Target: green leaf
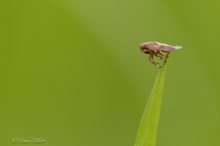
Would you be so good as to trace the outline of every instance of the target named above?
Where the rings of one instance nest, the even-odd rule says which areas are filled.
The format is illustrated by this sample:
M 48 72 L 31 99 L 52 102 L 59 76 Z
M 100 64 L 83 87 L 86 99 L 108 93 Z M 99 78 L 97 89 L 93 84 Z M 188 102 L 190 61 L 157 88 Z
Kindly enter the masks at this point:
M 160 113 L 162 101 L 164 85 L 165 75 L 166 69 L 167 67 L 166 62 L 164 62 L 161 69 L 160 69 L 152 90 L 151 95 L 148 101 L 144 112 L 142 116 L 142 118 L 140 122 L 139 128 L 136 139 L 135 146 L 156 146 L 156 140 L 158 128 L 159 119 L 160 117 Z

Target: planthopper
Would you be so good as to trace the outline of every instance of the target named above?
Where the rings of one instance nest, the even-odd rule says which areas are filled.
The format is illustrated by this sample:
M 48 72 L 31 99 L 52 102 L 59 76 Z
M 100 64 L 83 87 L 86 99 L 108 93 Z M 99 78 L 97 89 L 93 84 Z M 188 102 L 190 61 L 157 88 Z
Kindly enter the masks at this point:
M 156 62 L 154 59 L 154 57 L 157 57 L 161 59 L 162 60 L 166 61 L 171 51 L 172 52 L 178 49 L 179 49 L 183 48 L 181 46 L 177 46 L 169 45 L 164 43 L 154 42 L 144 42 L 142 43 L 141 43 L 139 47 L 140 47 L 141 51 L 146 54 L 149 54 L 149 61 L 156 66 L 156 67 L 161 68 L 161 67 L 160 63 Z

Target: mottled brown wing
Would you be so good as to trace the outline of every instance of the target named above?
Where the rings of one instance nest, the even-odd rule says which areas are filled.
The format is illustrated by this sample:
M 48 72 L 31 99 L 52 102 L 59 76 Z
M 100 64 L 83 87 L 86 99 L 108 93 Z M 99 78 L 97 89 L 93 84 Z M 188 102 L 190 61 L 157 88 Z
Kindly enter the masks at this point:
M 160 46 L 160 50 L 168 52 L 171 52 L 175 50 L 175 47 L 174 46 L 162 45 Z
M 154 42 L 150 42 L 149 44 L 148 42 L 148 48 L 153 51 L 158 50 L 160 47 L 160 45 Z

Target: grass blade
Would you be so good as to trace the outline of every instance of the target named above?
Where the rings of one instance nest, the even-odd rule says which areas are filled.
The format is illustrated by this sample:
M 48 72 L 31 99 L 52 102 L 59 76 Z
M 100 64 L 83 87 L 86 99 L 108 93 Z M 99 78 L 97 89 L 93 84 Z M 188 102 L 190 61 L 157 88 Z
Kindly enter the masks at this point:
M 159 120 L 163 94 L 164 84 L 166 69 L 167 67 L 166 62 L 164 62 L 161 69 L 160 69 L 153 87 L 150 97 L 148 101 L 141 119 L 137 135 L 136 139 L 135 146 L 156 146 L 156 139 L 158 126 Z

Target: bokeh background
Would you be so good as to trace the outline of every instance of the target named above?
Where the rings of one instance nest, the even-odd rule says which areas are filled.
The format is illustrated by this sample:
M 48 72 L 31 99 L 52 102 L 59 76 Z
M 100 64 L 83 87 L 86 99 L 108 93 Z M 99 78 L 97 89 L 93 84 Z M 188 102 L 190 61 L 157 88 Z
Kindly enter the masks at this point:
M 153 40 L 183 46 L 182 50 L 172 53 L 169 59 L 166 80 L 165 91 L 158 134 L 158 146 L 220 146 L 220 94 L 219 90 L 220 84 L 220 49 L 219 45 L 220 41 L 220 2 L 216 0 L 186 0 L 182 1 L 168 0 L 140 0 L 136 1 L 128 0 L 8 0 L 0 0 L 0 7 L 0 128 L 0 145 L 4 146 L 17 145 L 26 145 L 18 142 L 13 143 L 13 139 L 19 138 L 28 139 L 35 137 L 46 139 L 45 146 L 130 146 L 134 144 L 137 128 L 148 97 L 152 88 L 158 69 L 149 63 L 146 56 L 139 51 L 138 46 L 140 42 Z

